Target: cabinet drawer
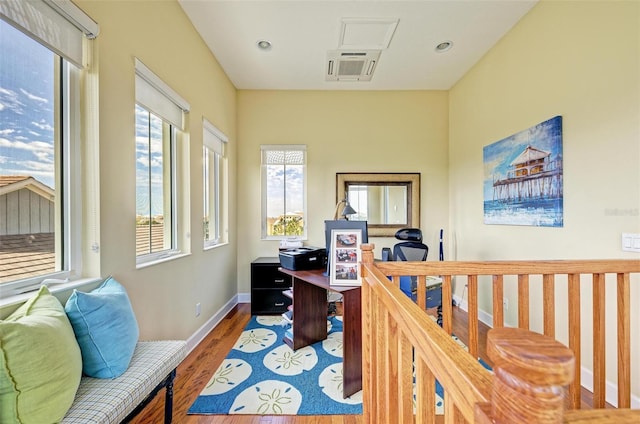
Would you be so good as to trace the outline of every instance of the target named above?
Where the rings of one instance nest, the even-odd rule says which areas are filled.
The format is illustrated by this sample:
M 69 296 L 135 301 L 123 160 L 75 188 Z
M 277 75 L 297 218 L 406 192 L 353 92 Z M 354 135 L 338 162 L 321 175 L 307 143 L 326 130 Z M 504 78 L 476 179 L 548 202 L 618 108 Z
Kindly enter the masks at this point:
M 286 311 L 293 301 L 283 294 L 281 289 L 257 289 L 252 290 L 251 303 L 251 311 L 252 315 L 261 314 L 280 314 Z
M 273 265 L 257 265 L 253 264 L 251 271 L 251 280 L 252 288 L 272 288 L 285 289 L 291 286 L 291 280 L 289 276 L 278 271 L 279 264 L 275 266 Z

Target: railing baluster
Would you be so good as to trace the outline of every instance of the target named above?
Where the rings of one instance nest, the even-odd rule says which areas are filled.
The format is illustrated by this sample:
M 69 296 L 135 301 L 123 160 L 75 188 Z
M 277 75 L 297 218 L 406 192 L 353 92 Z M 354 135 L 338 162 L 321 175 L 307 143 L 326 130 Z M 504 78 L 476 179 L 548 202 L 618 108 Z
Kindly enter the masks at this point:
M 399 357 L 400 351 L 399 336 L 396 322 L 388 317 L 387 320 L 388 335 L 387 342 L 387 364 L 388 368 L 387 395 L 388 403 L 387 407 L 388 411 L 388 416 L 393 417 L 398 417 L 400 412 L 398 395 L 400 391 L 400 372 Z
M 518 328 L 530 329 L 529 306 L 529 274 L 519 274 L 518 277 Z
M 630 408 L 631 380 L 631 358 L 630 351 L 631 347 L 630 336 L 630 278 L 628 273 L 619 273 L 617 276 L 617 316 L 618 327 L 617 333 L 618 345 L 618 408 Z
M 427 366 L 421 357 L 416 357 L 416 377 L 416 423 L 432 423 L 436 414 L 435 401 L 435 378 L 433 374 Z
M 568 307 L 569 339 L 569 348 L 573 351 L 576 363 L 575 375 L 573 381 L 570 386 L 568 396 L 571 409 L 580 409 L 581 405 L 581 377 L 580 373 L 581 355 L 581 330 L 580 309 L 581 303 L 580 278 L 580 274 L 568 274 Z
M 493 291 L 493 328 L 499 328 L 504 326 L 504 304 L 503 306 L 504 298 L 503 275 L 493 275 L 493 285 L 492 283 Z
M 452 335 L 453 322 L 452 324 L 453 319 L 452 302 L 453 299 L 452 294 L 452 280 L 450 275 L 443 276 L 442 293 L 442 308 L 443 328 L 448 334 Z
M 554 274 L 543 274 L 543 320 L 544 334 L 553 338 L 555 338 L 555 293 Z
M 388 353 L 390 348 L 389 343 L 389 333 L 388 329 L 389 319 L 389 314 L 383 302 L 379 302 L 379 309 L 378 322 L 379 330 L 376 342 L 379 349 L 378 356 L 378 368 L 379 378 L 377 382 L 378 390 L 378 404 L 380 407 L 378 411 L 379 420 L 383 422 L 390 422 L 390 409 L 388 391 L 388 387 L 391 377 L 389 367 L 389 360 Z
M 604 408 L 606 400 L 606 356 L 605 319 L 606 291 L 604 274 L 593 274 L 592 290 L 593 294 L 592 298 L 593 306 L 593 405 L 594 408 Z
M 417 302 L 421 309 L 426 310 L 426 296 L 427 292 L 426 285 L 426 276 L 422 275 L 417 275 L 417 293 L 416 291 L 417 298 Z
M 468 344 L 469 352 L 474 358 L 478 358 L 478 328 L 479 324 L 478 319 L 478 282 L 477 275 L 469 275 L 467 279 L 469 300 L 468 305 Z
M 407 337 L 403 333 L 399 333 L 399 340 L 398 352 L 399 364 L 399 370 L 398 393 L 397 398 L 399 413 L 399 424 L 406 424 L 413 423 L 413 408 L 412 402 L 407 402 L 406 399 L 413 399 L 413 349 Z

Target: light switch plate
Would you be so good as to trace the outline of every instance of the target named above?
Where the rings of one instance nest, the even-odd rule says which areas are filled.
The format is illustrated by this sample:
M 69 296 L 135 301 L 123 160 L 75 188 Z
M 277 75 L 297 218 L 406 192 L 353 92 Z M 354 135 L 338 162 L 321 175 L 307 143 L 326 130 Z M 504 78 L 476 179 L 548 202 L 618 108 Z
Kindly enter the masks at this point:
M 632 252 L 640 252 L 640 234 L 634 233 L 622 233 L 622 250 Z

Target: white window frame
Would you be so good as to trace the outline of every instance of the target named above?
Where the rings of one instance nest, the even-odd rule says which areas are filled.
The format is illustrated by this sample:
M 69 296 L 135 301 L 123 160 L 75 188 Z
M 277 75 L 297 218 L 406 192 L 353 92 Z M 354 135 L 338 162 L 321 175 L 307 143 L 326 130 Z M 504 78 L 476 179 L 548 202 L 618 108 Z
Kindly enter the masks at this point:
M 135 77 L 136 104 L 163 120 L 163 135 L 168 130 L 171 144 L 171 156 L 163 159 L 169 160 L 171 169 L 169 178 L 167 182 L 171 201 L 171 228 L 165 230 L 165 235 L 171 238 L 170 247 L 164 250 L 136 256 L 137 269 L 184 256 L 189 253 L 190 248 L 189 241 L 190 228 L 188 224 L 189 211 L 188 176 L 189 163 L 188 144 L 188 137 L 185 131 L 185 115 L 190 109 L 189 103 L 184 99 L 151 70 L 139 58 L 135 58 Z
M 204 208 L 203 223 L 203 245 L 205 250 L 226 243 L 228 239 L 227 214 L 228 175 L 227 160 L 227 149 L 228 137 L 207 120 L 203 118 L 203 204 Z M 206 233 L 213 229 L 213 238 L 206 239 Z
M 93 45 L 90 40 L 96 37 L 99 31 L 98 25 L 80 9 L 70 2 L 59 5 L 50 0 L 23 2 L 0 2 L 0 18 L 57 55 L 55 69 L 57 80 L 62 82 L 58 86 L 54 97 L 57 117 L 54 145 L 56 152 L 56 184 L 55 219 L 56 237 L 55 260 L 58 271 L 34 277 L 0 283 L 0 305 L 12 304 L 22 298 L 22 294 L 36 289 L 42 284 L 62 288 L 69 285 L 78 286 L 78 282 L 95 280 L 99 271 L 99 260 L 85 256 L 99 253 L 99 237 L 97 212 L 99 195 L 83 195 L 83 183 L 94 189 L 99 186 L 99 160 L 95 154 L 98 150 L 97 131 L 91 132 L 86 129 L 98 127 L 98 116 L 87 111 L 97 110 L 97 76 L 93 64 Z M 83 268 L 83 263 L 94 264 Z M 86 104 L 81 110 L 81 100 Z M 83 215 L 83 210 L 89 211 L 87 215 Z
M 261 225 L 261 236 L 263 240 L 306 240 L 308 231 L 307 194 L 307 186 L 306 145 L 261 145 Z M 302 176 L 303 180 L 302 189 L 302 209 L 304 224 L 302 235 L 269 235 L 268 231 L 267 202 L 268 204 L 267 191 L 268 180 L 267 169 L 267 165 L 273 165 L 274 163 L 269 164 L 265 162 L 269 151 L 301 152 L 303 157 L 302 164 Z M 286 212 L 286 181 L 285 183 L 285 214 Z

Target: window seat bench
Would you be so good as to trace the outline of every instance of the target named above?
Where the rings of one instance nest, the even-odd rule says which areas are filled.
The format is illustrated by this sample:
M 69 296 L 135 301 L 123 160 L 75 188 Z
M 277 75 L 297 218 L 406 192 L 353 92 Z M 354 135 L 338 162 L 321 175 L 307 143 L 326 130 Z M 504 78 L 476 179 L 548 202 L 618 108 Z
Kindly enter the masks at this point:
M 176 368 L 186 356 L 186 343 L 182 341 L 138 341 L 134 353 L 127 371 L 116 379 L 100 379 L 83 376 L 72 406 L 61 422 L 65 424 L 73 423 L 78 424 L 102 424 L 128 422 L 148 404 L 162 388 L 166 388 L 165 403 L 165 424 L 171 423 L 173 408 L 173 381 L 176 372 Z

